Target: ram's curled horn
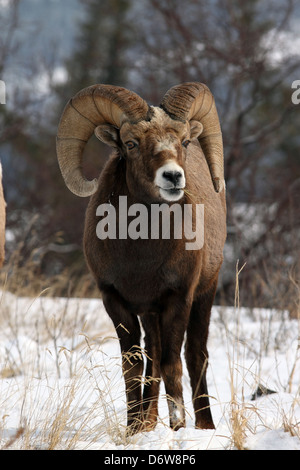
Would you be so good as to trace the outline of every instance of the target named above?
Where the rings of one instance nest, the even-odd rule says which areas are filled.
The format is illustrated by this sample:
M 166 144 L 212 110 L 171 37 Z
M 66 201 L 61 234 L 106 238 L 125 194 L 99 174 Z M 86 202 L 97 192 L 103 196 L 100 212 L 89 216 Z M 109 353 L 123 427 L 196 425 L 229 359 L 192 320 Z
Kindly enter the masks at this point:
M 118 128 L 126 121 L 137 122 L 147 118 L 149 108 L 147 103 L 136 94 L 124 88 L 107 85 L 93 85 L 82 90 L 69 100 L 63 112 L 59 125 L 57 135 L 57 156 L 62 175 L 68 188 L 76 195 L 84 197 L 89 196 L 95 192 L 97 188 L 97 179 L 90 181 L 85 178 L 82 172 L 82 157 L 85 146 L 97 126 L 104 124 L 110 124 Z
M 186 83 L 172 87 L 165 95 L 160 106 L 172 119 L 183 121 L 197 120 L 203 125 L 203 131 L 199 137 L 199 140 L 208 164 L 215 190 L 219 193 L 225 187 L 224 178 L 223 144 L 220 124 L 214 98 L 207 86 L 201 83 L 192 82 Z

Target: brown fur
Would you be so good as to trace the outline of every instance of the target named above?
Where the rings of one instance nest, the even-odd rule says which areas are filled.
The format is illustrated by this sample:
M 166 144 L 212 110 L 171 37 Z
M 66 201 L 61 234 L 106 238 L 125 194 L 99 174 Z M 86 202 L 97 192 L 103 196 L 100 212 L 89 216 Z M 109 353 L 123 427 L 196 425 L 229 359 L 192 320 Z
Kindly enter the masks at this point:
M 215 193 L 207 162 L 197 141 L 192 140 L 187 149 L 181 145 L 185 138 L 194 138 L 190 123 L 181 123 L 170 118 L 161 110 L 155 111 L 153 119 L 133 125 L 126 123 L 121 126 L 120 132 L 105 126 L 105 135 L 101 125 L 95 135 L 119 150 L 111 157 L 99 178 L 98 190 L 91 198 L 87 209 L 84 234 L 84 249 L 87 262 L 97 281 L 106 309 L 116 328 L 120 341 L 128 407 L 128 420 L 129 432 L 153 428 L 157 422 L 159 385 L 162 377 L 164 381 L 168 400 L 171 427 L 177 429 L 185 425 L 181 380 L 182 370 L 180 355 L 185 332 L 186 336 L 185 354 L 192 386 L 196 428 L 214 428 L 210 409 L 206 381 L 208 354 L 206 345 L 212 304 L 214 300 L 218 277 L 223 258 L 223 249 L 226 237 L 226 215 L 225 192 Z M 134 203 L 152 204 L 165 202 L 153 182 L 156 169 L 169 159 L 175 160 L 185 170 L 186 192 L 179 203 L 204 204 L 205 222 L 204 248 L 194 251 L 185 249 L 185 239 L 110 239 L 100 240 L 96 234 L 97 223 L 96 210 L 99 205 L 108 202 L 114 206 L 118 216 L 118 199 L 120 195 L 128 196 L 128 206 Z M 138 317 L 139 315 L 145 334 L 145 349 L 148 356 L 143 394 L 141 382 L 143 371 L 143 358 L 140 352 L 141 333 Z M 128 140 L 138 142 L 137 148 L 127 150 L 125 144 Z

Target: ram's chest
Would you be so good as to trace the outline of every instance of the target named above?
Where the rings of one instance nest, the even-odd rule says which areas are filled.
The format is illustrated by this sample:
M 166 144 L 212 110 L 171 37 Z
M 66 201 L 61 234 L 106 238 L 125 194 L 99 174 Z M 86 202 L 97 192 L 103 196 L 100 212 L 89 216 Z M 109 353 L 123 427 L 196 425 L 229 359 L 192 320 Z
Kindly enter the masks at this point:
M 150 241 L 138 239 L 140 240 L 118 240 L 116 244 L 112 239 L 100 246 L 99 257 L 99 277 L 104 283 L 113 285 L 118 292 L 128 301 L 143 302 L 150 302 L 154 301 L 168 289 L 175 289 L 179 287 L 182 282 L 183 273 L 183 269 L 174 268 L 172 264 L 172 246 L 168 243 L 164 243 L 160 240 L 152 240 Z

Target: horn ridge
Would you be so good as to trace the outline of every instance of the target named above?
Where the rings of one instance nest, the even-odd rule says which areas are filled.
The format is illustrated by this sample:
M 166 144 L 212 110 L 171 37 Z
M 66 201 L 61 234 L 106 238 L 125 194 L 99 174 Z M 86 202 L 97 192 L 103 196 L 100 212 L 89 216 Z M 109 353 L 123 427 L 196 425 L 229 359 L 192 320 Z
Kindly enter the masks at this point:
M 93 122 L 90 118 L 83 114 L 80 110 L 76 108 L 76 106 L 74 102 L 74 98 L 70 100 L 70 106 L 81 116 L 95 126 L 97 126 L 97 122 Z

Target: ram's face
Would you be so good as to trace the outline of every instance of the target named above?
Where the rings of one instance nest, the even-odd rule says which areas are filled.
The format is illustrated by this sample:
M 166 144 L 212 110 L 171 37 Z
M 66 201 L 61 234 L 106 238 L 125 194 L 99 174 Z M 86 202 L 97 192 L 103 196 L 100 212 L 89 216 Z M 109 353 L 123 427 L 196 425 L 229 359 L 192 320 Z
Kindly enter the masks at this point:
M 149 121 L 142 121 L 136 124 L 125 123 L 120 130 L 120 137 L 122 144 L 122 151 L 127 161 L 127 183 L 130 190 L 138 193 L 139 197 L 154 200 L 163 200 L 169 202 L 179 201 L 183 197 L 186 182 L 185 175 L 185 163 L 187 148 L 191 139 L 199 135 L 202 130 L 202 126 L 199 122 L 183 123 L 169 118 L 161 108 L 153 108 L 153 118 Z

